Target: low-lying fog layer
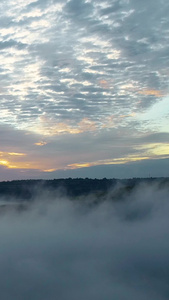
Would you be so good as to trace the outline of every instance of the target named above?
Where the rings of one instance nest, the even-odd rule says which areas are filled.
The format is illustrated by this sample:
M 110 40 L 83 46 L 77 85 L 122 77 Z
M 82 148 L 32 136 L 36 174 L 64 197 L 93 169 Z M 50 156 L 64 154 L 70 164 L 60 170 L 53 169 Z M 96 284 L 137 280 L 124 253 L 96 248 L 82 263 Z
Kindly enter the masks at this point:
M 29 208 L 18 211 L 14 211 L 11 207 L 2 209 L 0 215 L 0 298 L 6 300 L 10 299 L 25 300 L 65 300 L 69 299 L 76 300 L 101 300 L 105 299 L 122 300 L 129 300 L 133 299 L 142 300 L 169 300 L 169 190 L 161 189 L 156 186 L 140 186 L 124 199 L 116 202 L 111 201 L 112 191 L 107 195 L 106 200 L 96 205 L 92 204 L 94 196 L 89 196 L 85 199 L 73 201 L 60 196 L 53 196 L 48 192 L 41 191 Z

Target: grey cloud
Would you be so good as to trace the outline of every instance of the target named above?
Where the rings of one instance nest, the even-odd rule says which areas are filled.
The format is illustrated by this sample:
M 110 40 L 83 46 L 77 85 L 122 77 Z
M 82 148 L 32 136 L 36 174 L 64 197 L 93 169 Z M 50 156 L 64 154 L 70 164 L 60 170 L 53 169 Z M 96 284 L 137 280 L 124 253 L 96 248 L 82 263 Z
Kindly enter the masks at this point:
M 132 155 L 144 156 L 145 148 L 149 149 L 151 145 L 166 142 L 167 144 L 168 138 L 168 134 L 163 133 L 149 134 L 142 135 L 138 137 L 136 131 L 134 136 L 132 133 L 132 129 L 128 128 L 121 128 L 121 132 L 117 129 L 107 130 L 103 130 L 99 133 L 93 131 L 79 134 L 67 134 L 56 136 L 52 138 L 47 139 L 48 144 L 40 149 L 34 149 L 34 157 L 42 159 L 49 157 L 54 161 L 58 156 L 62 162 L 63 161 L 66 167 L 67 164 L 80 163 L 86 163 L 94 161 L 107 159 L 111 160 Z M 124 169 L 124 176 L 126 176 L 127 172 L 128 165 L 122 165 L 117 167 L 116 168 L 114 164 L 111 168 L 116 170 L 120 169 L 121 177 L 123 177 L 123 167 Z M 147 160 L 140 165 L 140 170 L 138 167 L 138 177 L 139 175 L 139 169 L 142 175 L 144 173 L 144 169 L 146 162 L 148 165 L 148 160 Z M 86 168 L 86 172 L 88 172 L 90 178 L 90 169 Z M 133 170 L 132 169 L 132 165 L 129 164 L 129 169 Z M 104 172 L 105 171 L 101 171 L 101 176 L 103 176 Z M 64 171 L 66 174 L 72 171 Z M 55 173 L 51 173 L 51 176 L 55 176 Z M 158 168 L 155 174 L 157 177 Z M 153 163 L 156 166 L 155 160 Z M 99 176 L 99 171 L 98 174 L 96 177 Z M 107 174 L 107 171 L 104 173 Z M 146 169 L 150 167 L 145 168 Z
M 38 1 L 34 1 L 27 5 L 27 9 L 29 10 L 30 8 L 34 8 L 38 7 L 42 8 L 51 5 L 49 4 L 57 3 L 61 3 L 65 2 L 66 4 L 67 0 L 36 0 Z
M 80 20 L 82 18 L 88 18 L 91 13 L 93 7 L 91 3 L 84 2 L 84 0 L 72 0 L 68 2 L 67 3 L 65 7 L 65 11 L 73 17 L 74 17 Z
M 107 15 L 115 13 L 120 9 L 122 8 L 122 3 L 121 5 L 120 1 L 114 1 L 114 3 L 112 3 L 112 6 L 110 2 L 110 6 L 107 7 L 100 10 L 100 15 Z
M 147 134 L 140 138 L 141 144 L 142 142 L 145 143 L 168 143 L 169 141 L 169 134 L 166 132 L 157 132 L 153 133 Z
M 25 169 L 19 168 L 21 169 L 13 168 L 10 169 L 4 166 L 0 166 L 0 181 L 5 181 L 20 180 L 24 180 L 33 179 L 38 179 L 43 177 L 43 173 L 40 170 L 36 169 Z
M 49 6 L 49 2 L 52 3 L 52 1 L 42 0 L 37 0 L 39 1 L 35 1 L 31 2 L 28 6 L 27 4 L 26 10 L 30 11 L 29 10 L 29 9 L 33 9 L 37 7 L 38 7 L 42 8 L 47 6 L 48 4 Z
M 9 40 L 7 41 L 1 42 L 0 44 L 0 48 L 1 50 L 6 49 L 13 47 L 17 47 L 18 49 L 22 49 L 26 47 L 27 46 L 26 44 L 18 43 L 14 40 Z
M 0 27 L 3 28 L 8 28 L 9 27 L 13 24 L 14 24 L 11 19 L 11 17 L 7 16 L 1 16 L 0 19 Z
M 34 143 L 36 143 L 40 138 L 41 140 L 41 135 L 35 134 L 33 134 L 27 131 L 21 130 L 19 130 L 8 125 L 0 125 L 0 138 L 1 146 L 0 151 L 11 152 L 19 152 L 31 150 Z

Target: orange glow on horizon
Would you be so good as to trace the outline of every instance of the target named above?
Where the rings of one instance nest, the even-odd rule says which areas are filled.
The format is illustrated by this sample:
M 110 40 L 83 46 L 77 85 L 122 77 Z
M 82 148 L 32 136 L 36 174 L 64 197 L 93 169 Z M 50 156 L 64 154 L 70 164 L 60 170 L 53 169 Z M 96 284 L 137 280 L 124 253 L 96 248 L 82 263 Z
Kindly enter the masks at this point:
M 91 161 L 81 161 L 80 154 L 76 157 L 73 155 L 69 157 L 66 156 L 62 157 L 62 160 L 56 158 L 56 156 L 52 154 L 52 156 L 43 156 L 43 150 L 42 153 L 38 151 L 33 154 L 29 156 L 25 153 L 9 152 L 0 152 L 0 165 L 7 169 L 34 170 L 38 170 L 41 172 L 46 172 L 50 173 L 59 170 L 66 170 L 71 169 L 86 168 L 94 166 L 105 165 L 113 165 L 124 164 L 137 161 L 153 159 L 165 158 L 169 157 L 169 143 L 163 144 L 165 143 L 149 143 L 151 144 L 136 145 L 132 148 L 137 152 L 134 154 L 127 154 L 121 157 L 117 157 L 110 159 L 104 159 L 94 160 L 94 154 L 91 154 Z M 88 127 L 88 119 L 84 123 L 86 122 Z M 38 156 L 38 152 L 40 153 Z M 90 127 L 90 121 L 89 124 Z

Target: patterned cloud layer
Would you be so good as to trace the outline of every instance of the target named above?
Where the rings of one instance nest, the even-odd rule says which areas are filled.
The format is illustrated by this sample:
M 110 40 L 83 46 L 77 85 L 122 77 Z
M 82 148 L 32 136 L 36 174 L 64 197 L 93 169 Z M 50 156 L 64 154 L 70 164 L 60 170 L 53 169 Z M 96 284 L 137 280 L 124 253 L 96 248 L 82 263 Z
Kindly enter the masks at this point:
M 168 65 L 169 57 L 169 45 L 168 41 L 169 27 L 169 4 L 167 0 L 152 1 L 126 0 L 115 1 L 109 0 L 40 0 L 36 1 L 28 0 L 8 0 L 0 2 L 0 125 L 3 133 L 9 130 L 20 139 L 25 140 L 28 136 L 31 141 L 26 150 L 16 144 L 10 148 L 11 141 L 7 138 L 1 144 L 2 161 L 5 161 L 6 153 L 10 152 L 26 154 L 17 158 L 22 162 L 15 164 L 9 162 L 0 164 L 8 166 L 31 168 L 38 155 L 43 160 L 48 156 L 47 162 L 42 166 L 42 170 L 64 168 L 70 165 L 96 164 L 116 161 L 120 159 L 127 159 L 152 158 L 155 144 L 159 144 L 160 136 L 168 132 L 169 71 Z M 79 151 L 75 161 L 71 150 L 72 143 L 76 143 L 76 150 L 82 139 L 86 139 L 86 143 L 91 154 L 86 156 Z M 63 159 L 64 163 L 59 152 L 56 163 L 52 158 L 57 151 L 64 152 L 63 143 L 57 140 L 72 139 L 69 144 L 69 149 Z M 97 153 L 94 160 L 93 145 L 93 136 L 96 141 L 95 145 L 103 148 L 104 138 L 109 136 L 105 150 Z M 150 135 L 156 135 L 156 140 L 143 151 L 143 140 Z M 169 151 L 157 149 L 158 155 L 169 156 Z M 118 156 L 112 148 L 116 144 Z M 123 146 L 123 155 L 119 147 L 120 142 Z M 140 141 L 135 144 L 135 138 Z M 36 164 L 38 169 L 40 162 Z M 169 142 L 166 138 L 165 144 Z M 62 163 L 58 164 L 59 159 Z M 25 160 L 28 155 L 29 159 Z

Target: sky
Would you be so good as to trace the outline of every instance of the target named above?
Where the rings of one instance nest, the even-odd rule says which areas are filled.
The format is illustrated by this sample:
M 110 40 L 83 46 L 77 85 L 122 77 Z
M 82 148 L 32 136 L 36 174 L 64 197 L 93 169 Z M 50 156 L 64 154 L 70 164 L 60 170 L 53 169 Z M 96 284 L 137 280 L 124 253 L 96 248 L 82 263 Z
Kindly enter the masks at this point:
M 49 179 L 62 177 L 117 178 L 159 176 L 169 176 L 169 73 L 169 0 L 118 0 L 40 0 L 36 1 L 28 0 L 6 0 L 0 2 L 0 180 L 26 179 L 41 178 Z

